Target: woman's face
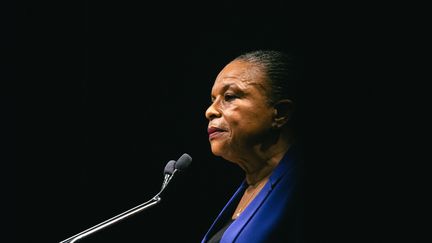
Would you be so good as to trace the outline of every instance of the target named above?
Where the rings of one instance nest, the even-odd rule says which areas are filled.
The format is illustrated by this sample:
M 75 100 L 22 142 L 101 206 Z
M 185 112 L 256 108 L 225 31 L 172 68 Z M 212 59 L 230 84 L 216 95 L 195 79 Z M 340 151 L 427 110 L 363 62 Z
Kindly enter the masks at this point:
M 268 104 L 268 100 L 266 96 L 266 92 L 269 88 L 267 83 L 265 77 L 259 69 L 246 62 L 240 61 L 233 61 L 226 66 L 218 75 L 212 88 L 211 95 L 212 103 L 205 113 L 206 117 L 209 121 L 208 130 L 212 153 L 228 160 L 233 161 L 240 160 L 242 155 L 260 147 L 268 139 L 272 126 L 272 120 L 274 113 L 273 107 Z

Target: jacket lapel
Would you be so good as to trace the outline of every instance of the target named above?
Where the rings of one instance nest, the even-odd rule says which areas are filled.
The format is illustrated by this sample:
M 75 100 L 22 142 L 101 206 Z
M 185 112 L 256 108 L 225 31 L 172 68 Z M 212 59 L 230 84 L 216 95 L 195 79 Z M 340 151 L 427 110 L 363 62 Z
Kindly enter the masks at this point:
M 267 183 L 255 198 L 243 212 L 231 225 L 226 231 L 223 236 L 221 242 L 234 242 L 234 241 L 248 222 L 259 208 L 271 192 L 271 188 L 270 183 Z
M 214 235 L 231 217 L 233 212 L 244 192 L 247 187 L 247 184 L 244 180 L 237 190 L 228 202 L 224 207 L 213 223 L 202 241 L 203 243 L 208 241 L 210 237 Z

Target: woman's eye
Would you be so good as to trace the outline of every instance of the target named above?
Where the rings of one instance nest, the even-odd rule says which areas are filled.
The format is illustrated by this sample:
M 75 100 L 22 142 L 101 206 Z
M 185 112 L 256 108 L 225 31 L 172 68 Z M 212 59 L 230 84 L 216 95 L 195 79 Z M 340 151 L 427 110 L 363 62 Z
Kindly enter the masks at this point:
M 230 94 L 225 94 L 224 96 L 224 100 L 227 101 L 234 100 L 232 99 L 238 98 L 234 95 Z

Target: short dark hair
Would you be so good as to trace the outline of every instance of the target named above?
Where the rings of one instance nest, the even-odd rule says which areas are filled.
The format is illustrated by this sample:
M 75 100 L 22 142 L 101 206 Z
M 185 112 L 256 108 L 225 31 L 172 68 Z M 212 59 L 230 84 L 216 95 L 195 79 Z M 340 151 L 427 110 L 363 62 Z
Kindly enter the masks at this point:
M 298 90 L 298 83 L 302 77 L 302 60 L 299 55 L 289 54 L 281 51 L 273 50 L 258 50 L 247 52 L 235 58 L 234 61 L 244 61 L 257 66 L 260 70 L 264 72 L 268 79 L 270 90 L 268 94 L 269 103 L 272 104 L 282 99 L 288 99 L 296 101 Z

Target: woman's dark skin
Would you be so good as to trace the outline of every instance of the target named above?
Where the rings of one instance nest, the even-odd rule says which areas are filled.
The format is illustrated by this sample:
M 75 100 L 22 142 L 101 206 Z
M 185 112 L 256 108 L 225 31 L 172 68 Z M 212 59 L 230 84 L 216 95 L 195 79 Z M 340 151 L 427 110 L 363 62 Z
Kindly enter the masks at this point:
M 211 92 L 212 103 L 205 113 L 206 117 L 209 121 L 208 130 L 212 153 L 238 165 L 245 171 L 247 184 L 249 184 L 232 217 L 236 218 L 261 190 L 267 181 L 273 170 L 278 164 L 293 142 L 293 133 L 287 124 L 294 108 L 291 100 L 285 99 L 274 102 L 268 97 L 270 86 L 265 71 L 260 66 L 241 60 L 234 60 L 226 66 L 217 76 Z

